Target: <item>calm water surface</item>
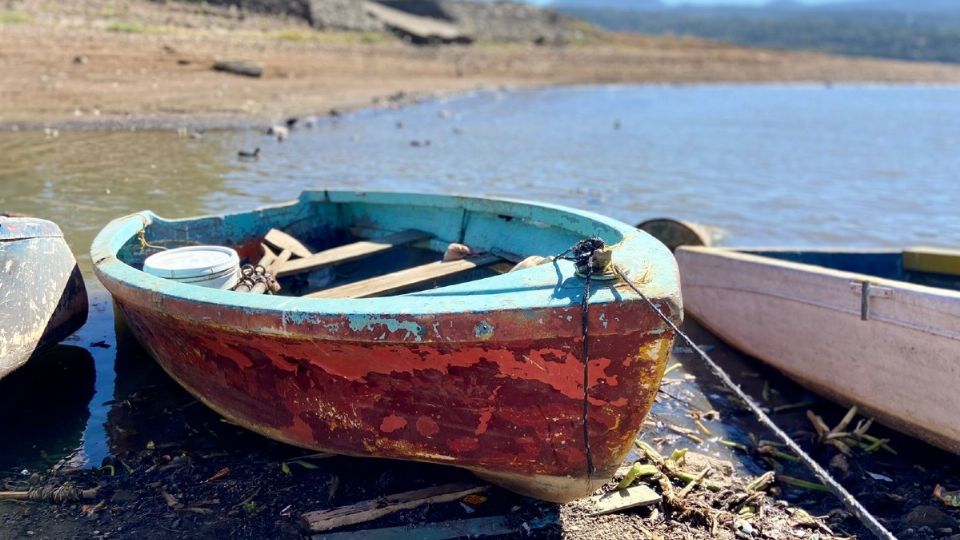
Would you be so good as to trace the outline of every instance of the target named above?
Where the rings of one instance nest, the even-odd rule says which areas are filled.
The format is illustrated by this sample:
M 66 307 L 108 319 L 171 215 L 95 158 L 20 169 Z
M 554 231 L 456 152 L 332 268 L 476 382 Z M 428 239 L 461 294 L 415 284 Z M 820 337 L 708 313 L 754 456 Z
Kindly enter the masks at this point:
M 201 139 L 156 132 L 70 132 L 52 138 L 40 133 L 0 133 L 0 210 L 23 212 L 57 221 L 80 259 L 94 298 L 89 325 L 70 340 L 95 366 L 94 395 L 80 437 L 51 443 L 51 448 L 79 448 L 72 461 L 97 465 L 110 451 L 106 413 L 118 394 L 114 364 L 119 361 L 110 304 L 91 273 L 87 250 L 94 235 L 109 219 L 148 207 L 166 218 L 239 210 L 292 198 L 305 188 L 360 188 L 518 197 L 591 209 L 633 223 L 652 217 L 678 217 L 716 226 L 727 244 L 844 245 L 869 246 L 917 244 L 960 246 L 960 88 L 706 86 L 702 87 L 590 87 L 478 94 L 396 110 L 367 110 L 296 132 L 284 143 L 255 131 L 204 133 Z M 258 162 L 239 161 L 236 151 L 262 148 Z

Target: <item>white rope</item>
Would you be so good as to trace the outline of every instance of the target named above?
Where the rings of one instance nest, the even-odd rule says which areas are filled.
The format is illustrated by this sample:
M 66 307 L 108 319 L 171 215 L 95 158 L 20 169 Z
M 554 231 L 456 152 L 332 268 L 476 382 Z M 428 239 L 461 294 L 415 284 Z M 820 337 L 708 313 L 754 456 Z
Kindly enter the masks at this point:
M 614 266 L 615 271 L 657 314 L 662 320 L 698 354 L 713 372 L 754 414 L 764 426 L 780 438 L 788 448 L 796 454 L 834 494 L 850 512 L 857 516 L 861 523 L 877 537 L 884 540 L 898 540 L 872 514 L 819 464 L 800 447 L 789 435 L 779 428 L 754 400 L 733 381 L 726 372 L 684 333 L 637 287 L 633 283 L 618 266 Z

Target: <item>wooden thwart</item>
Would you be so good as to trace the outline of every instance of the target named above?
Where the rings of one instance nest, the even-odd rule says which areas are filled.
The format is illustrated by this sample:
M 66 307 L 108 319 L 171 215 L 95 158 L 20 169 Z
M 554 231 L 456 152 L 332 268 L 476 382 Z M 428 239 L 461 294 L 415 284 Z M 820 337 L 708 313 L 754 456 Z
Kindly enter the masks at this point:
M 473 258 L 447 262 L 435 262 L 364 280 L 305 295 L 310 298 L 363 298 L 386 294 L 457 274 L 477 268 L 493 264 L 502 260 L 498 255 L 485 254 Z
M 272 229 L 264 236 L 264 242 L 274 248 L 280 251 L 289 250 L 295 256 L 302 258 L 310 257 L 313 254 L 304 245 L 295 238 L 288 234 L 276 229 Z
M 482 486 L 460 483 L 454 483 L 401 493 L 326 510 L 307 512 L 301 516 L 307 529 L 313 532 L 318 532 L 369 521 L 403 510 L 414 508 L 426 504 L 451 502 L 471 494 L 486 490 L 489 486 Z
M 430 234 L 415 230 L 405 230 L 378 239 L 362 241 L 329 249 L 288 262 L 278 269 L 278 277 L 315 270 L 365 257 L 391 249 L 395 247 L 430 238 Z

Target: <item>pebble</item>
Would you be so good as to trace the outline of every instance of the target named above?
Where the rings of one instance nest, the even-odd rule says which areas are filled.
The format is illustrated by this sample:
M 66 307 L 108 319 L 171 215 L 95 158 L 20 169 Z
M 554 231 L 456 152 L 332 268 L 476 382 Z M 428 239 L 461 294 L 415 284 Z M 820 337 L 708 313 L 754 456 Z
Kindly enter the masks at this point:
M 830 460 L 829 465 L 832 468 L 841 471 L 844 475 L 848 474 L 849 470 L 849 463 L 846 457 L 842 454 L 837 454 Z
M 956 520 L 935 506 L 927 505 L 918 505 L 909 512 L 904 519 L 904 524 L 918 529 L 923 527 L 927 527 L 931 529 L 948 528 L 955 528 L 957 524 Z

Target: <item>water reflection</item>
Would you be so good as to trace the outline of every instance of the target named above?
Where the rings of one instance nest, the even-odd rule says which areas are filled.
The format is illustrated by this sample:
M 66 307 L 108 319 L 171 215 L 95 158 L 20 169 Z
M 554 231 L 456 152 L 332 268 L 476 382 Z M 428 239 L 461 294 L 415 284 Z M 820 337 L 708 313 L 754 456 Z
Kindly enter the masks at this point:
M 90 415 L 89 406 L 94 393 L 95 367 L 92 355 L 81 347 L 60 345 L 51 349 L 0 381 L 0 469 L 19 467 L 83 466 L 85 462 L 82 445 L 82 436 Z
M 48 138 L 42 133 L 0 134 L 0 208 L 55 221 L 61 226 L 85 273 L 89 276 L 88 248 L 96 232 L 111 219 L 148 207 L 164 215 L 174 217 L 203 213 L 206 196 L 224 189 L 224 177 L 232 170 L 233 164 L 224 137 L 214 137 L 199 140 L 187 139 L 168 132 L 66 132 L 55 138 Z

